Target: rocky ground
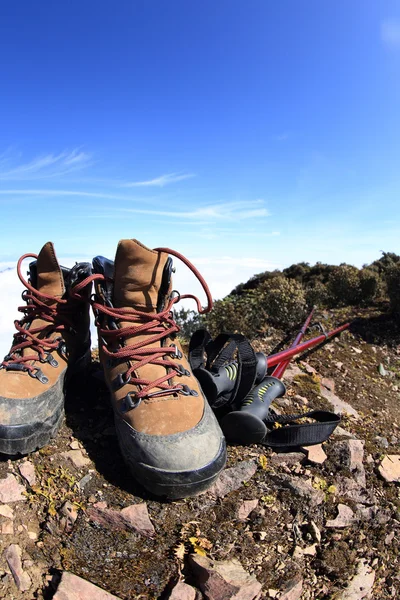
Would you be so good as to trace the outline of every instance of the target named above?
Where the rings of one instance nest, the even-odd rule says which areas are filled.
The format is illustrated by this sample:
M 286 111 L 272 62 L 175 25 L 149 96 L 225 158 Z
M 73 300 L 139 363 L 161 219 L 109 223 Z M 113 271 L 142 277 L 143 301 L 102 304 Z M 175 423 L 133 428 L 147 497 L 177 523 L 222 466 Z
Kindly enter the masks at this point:
M 363 598 L 384 599 L 400 597 L 399 553 L 400 535 L 400 333 L 389 318 L 371 310 L 350 315 L 335 311 L 321 315 L 328 324 L 339 323 L 347 316 L 358 317 L 351 330 L 294 363 L 286 375 L 287 395 L 276 404 L 277 411 L 291 413 L 312 408 L 332 408 L 343 413 L 343 421 L 333 437 L 321 446 L 278 455 L 263 446 L 229 447 L 227 468 L 216 485 L 200 497 L 166 503 L 150 497 L 130 479 L 118 449 L 108 399 L 96 361 L 85 381 L 75 381 L 69 390 L 65 424 L 52 444 L 28 457 L 0 462 L 0 597 L 8 600 L 161 599 L 252 600 L 256 598 L 292 600 L 355 600 Z M 256 342 L 261 349 L 270 351 L 282 332 L 272 332 L 269 338 Z

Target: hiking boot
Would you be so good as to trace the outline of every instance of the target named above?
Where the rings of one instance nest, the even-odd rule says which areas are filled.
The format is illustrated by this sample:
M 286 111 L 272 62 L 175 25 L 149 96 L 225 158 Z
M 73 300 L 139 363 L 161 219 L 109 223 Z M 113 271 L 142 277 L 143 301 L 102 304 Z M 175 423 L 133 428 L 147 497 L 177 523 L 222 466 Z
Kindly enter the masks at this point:
M 11 349 L 0 365 L 0 452 L 7 455 L 27 454 L 47 444 L 57 431 L 63 419 L 66 376 L 88 365 L 90 358 L 89 302 L 70 298 L 69 291 L 74 284 L 91 273 L 91 265 L 87 263 L 76 264 L 71 270 L 60 266 L 55 255 L 53 244 L 49 242 L 43 246 L 38 256 L 31 254 L 24 255 L 18 262 L 18 276 L 26 288 L 21 296 L 27 305 L 18 308 L 24 315 L 20 321 L 14 321 L 17 330 Z M 21 263 L 26 258 L 34 258 L 29 267 L 29 281 L 25 280 L 21 273 Z
M 217 421 L 192 373 L 176 335 L 179 329 L 173 318 L 172 307 L 180 298 L 171 289 L 172 260 L 167 254 L 172 254 L 184 261 L 200 280 L 208 296 L 209 310 L 212 301 L 206 284 L 193 265 L 176 252 L 166 249 L 150 250 L 135 240 L 122 240 L 119 244 L 114 262 L 98 256 L 93 261 L 96 295 L 93 305 L 99 336 L 99 353 L 107 384 L 110 389 L 117 433 L 122 454 L 136 480 L 152 493 L 172 499 L 194 495 L 208 488 L 224 467 L 226 459 L 225 441 Z

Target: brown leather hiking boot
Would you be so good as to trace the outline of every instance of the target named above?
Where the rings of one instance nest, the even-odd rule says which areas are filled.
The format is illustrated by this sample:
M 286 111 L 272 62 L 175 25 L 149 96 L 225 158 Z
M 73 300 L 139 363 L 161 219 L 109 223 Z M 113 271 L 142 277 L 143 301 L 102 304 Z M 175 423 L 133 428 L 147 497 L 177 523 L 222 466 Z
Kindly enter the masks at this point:
M 47 444 L 57 431 L 62 421 L 64 410 L 64 389 L 66 376 L 88 364 L 90 357 L 89 303 L 69 296 L 69 288 L 91 273 L 91 265 L 86 263 L 77 264 L 71 269 L 60 267 L 55 254 L 53 244 L 49 242 L 43 246 L 38 256 L 31 254 L 24 255 L 18 262 L 18 276 L 26 288 L 22 295 L 27 304 L 19 309 L 24 314 L 23 318 L 15 323 L 17 331 L 10 352 L 0 364 L 0 453 L 12 455 L 29 453 Z M 35 259 L 29 266 L 29 281 L 25 280 L 21 273 L 22 260 L 30 257 Z
M 206 284 L 195 268 L 179 254 L 167 249 L 150 250 L 135 240 L 122 240 L 119 244 L 114 263 L 102 257 L 96 257 L 93 262 L 96 296 L 93 306 L 98 328 L 100 359 L 111 394 L 117 433 L 122 453 L 134 477 L 152 493 L 173 498 L 185 497 L 198 493 L 211 485 L 225 465 L 226 457 L 225 441 L 216 419 L 193 375 L 176 336 L 179 329 L 174 320 L 172 310 L 179 297 L 172 293 L 171 280 L 172 260 L 167 254 L 172 254 L 184 261 L 200 280 L 207 294 L 210 310 L 212 301 Z

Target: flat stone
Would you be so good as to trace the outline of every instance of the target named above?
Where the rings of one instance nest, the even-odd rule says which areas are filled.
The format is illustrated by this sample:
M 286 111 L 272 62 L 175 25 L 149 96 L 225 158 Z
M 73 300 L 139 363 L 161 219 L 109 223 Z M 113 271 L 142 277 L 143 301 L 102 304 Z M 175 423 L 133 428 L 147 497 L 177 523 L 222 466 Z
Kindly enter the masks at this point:
M 110 529 L 125 531 L 134 531 L 143 535 L 150 537 L 154 535 L 154 528 L 149 519 L 146 504 L 142 503 L 141 505 L 132 505 L 141 507 L 139 509 L 135 509 L 131 506 L 119 511 L 111 509 L 103 508 L 94 505 L 86 510 L 86 514 L 90 521 L 97 523 Z
M 388 482 L 400 482 L 400 455 L 387 455 L 383 459 L 379 468 L 379 473 L 384 480 Z
M 375 579 L 375 572 L 369 567 L 365 561 L 359 560 L 358 566 L 356 575 L 351 580 L 347 588 L 342 593 L 337 596 L 337 600 L 360 600 L 371 597 L 372 589 Z
M 323 464 L 327 458 L 327 456 L 321 444 L 305 447 L 303 449 L 307 456 L 308 461 L 314 464 Z
M 26 491 L 24 486 L 19 483 L 14 475 L 9 473 L 5 479 L 0 479 L 0 502 L 6 503 L 10 502 L 25 501 L 26 497 L 21 494 Z
M 119 598 L 111 594 L 91 583 L 69 572 L 64 571 L 62 574 L 59 586 L 52 600 L 120 600 Z
M 36 484 L 36 476 L 35 469 L 33 463 L 28 460 L 21 463 L 18 468 L 21 475 L 27 482 L 31 487 Z
M 331 379 L 323 377 L 321 380 L 321 385 L 328 390 L 334 392 L 335 390 L 335 382 Z
M 290 452 L 286 453 L 275 453 L 270 457 L 270 461 L 271 465 L 276 466 L 284 465 L 293 466 L 299 464 L 305 458 L 303 453 L 299 452 Z
M 333 438 L 344 437 L 350 439 L 358 439 L 355 435 L 350 432 L 349 432 L 340 426 L 337 426 L 332 435 Z
M 30 577 L 28 573 L 23 570 L 22 565 L 21 559 L 22 553 L 21 548 L 16 544 L 12 544 L 6 549 L 4 554 L 7 562 L 12 574 L 17 587 L 20 591 L 24 592 L 30 589 L 32 582 Z
M 338 514 L 334 520 L 329 520 L 325 523 L 327 528 L 344 528 L 349 526 L 354 523 L 356 519 L 355 515 L 351 508 L 343 504 L 339 504 L 337 508 L 338 508 Z
M 151 537 L 155 534 L 155 530 L 153 525 L 150 520 L 147 507 L 147 504 L 143 502 L 138 504 L 131 505 L 125 508 L 120 511 L 121 516 L 126 520 L 135 531 L 149 537 Z
M 317 373 L 316 369 L 309 364 L 309 363 L 302 361 L 300 363 L 303 367 L 307 374 L 312 375 Z
M 66 458 L 70 460 L 74 465 L 75 467 L 80 468 L 81 468 L 90 464 L 90 460 L 86 457 L 83 454 L 81 450 L 75 449 L 77 450 L 70 450 L 66 452 L 61 453 L 61 456 Z
M 242 520 L 246 520 L 249 515 L 257 506 L 260 500 L 256 499 L 252 499 L 254 500 L 245 500 L 240 506 L 238 510 L 238 519 Z
M 302 374 L 303 372 L 298 366 L 294 364 L 290 364 L 286 370 L 284 375 L 283 378 L 284 382 L 288 384 L 291 384 L 296 376 Z
M 197 594 L 197 590 L 193 587 L 181 581 L 180 580 L 172 590 L 171 594 L 169 595 L 168 600 L 196 600 Z
M 78 441 L 77 440 L 73 440 L 70 444 L 70 448 L 74 450 L 76 450 L 80 449 L 80 445 Z
M 321 396 L 323 396 L 332 406 L 335 411 L 339 413 L 344 412 L 352 416 L 356 419 L 360 419 L 360 416 L 356 409 L 355 409 L 348 403 L 340 398 L 333 392 L 321 386 L 320 392 Z
M 341 370 L 343 366 L 343 363 L 339 361 L 338 361 L 334 363 L 337 369 Z
M 12 521 L 8 519 L 8 520 L 2 523 L 1 526 L 1 533 L 4 535 L 13 535 L 14 533 L 14 528 L 13 521 Z
M 311 545 L 305 548 L 304 547 L 303 554 L 306 555 L 311 556 L 315 556 L 317 552 L 317 544 L 315 543 Z
M 294 476 L 286 475 L 279 475 L 272 478 L 282 487 L 290 490 L 300 497 L 307 501 L 312 506 L 316 506 L 324 502 L 325 498 L 325 495 L 323 491 L 319 489 L 315 489 L 310 483 Z
M 233 467 L 224 470 L 216 482 L 204 493 L 208 493 L 218 498 L 222 498 L 229 493 L 240 488 L 244 482 L 248 481 L 253 476 L 257 470 L 257 466 L 255 462 L 251 460 L 240 462 Z
M 297 576 L 287 582 L 282 592 L 283 592 L 279 599 L 280 600 L 298 600 L 301 598 L 303 587 L 303 580 L 301 576 Z
M 12 508 L 10 506 L 6 505 L 0 505 L 0 515 L 12 520 L 14 519 L 14 512 Z
M 192 554 L 189 558 L 191 566 L 200 588 L 208 600 L 253 600 L 259 596 L 262 586 L 253 575 L 248 574 L 237 559 L 233 559 L 225 561 L 218 561 L 212 560 L 206 557 Z

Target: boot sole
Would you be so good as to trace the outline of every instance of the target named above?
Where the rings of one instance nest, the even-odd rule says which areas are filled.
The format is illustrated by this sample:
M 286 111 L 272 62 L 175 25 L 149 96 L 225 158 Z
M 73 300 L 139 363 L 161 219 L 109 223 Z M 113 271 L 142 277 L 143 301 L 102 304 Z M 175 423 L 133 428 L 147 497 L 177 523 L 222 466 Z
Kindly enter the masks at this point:
M 219 451 L 215 458 L 208 464 L 201 468 L 196 470 L 174 472 L 160 469 L 130 459 L 125 449 L 121 448 L 125 461 L 131 472 L 135 480 L 144 488 L 153 495 L 164 497 L 169 500 L 195 496 L 207 490 L 218 478 L 225 466 L 226 462 L 226 444 L 224 439 L 222 439 Z
M 56 384 L 46 392 L 47 397 L 43 401 L 46 406 L 46 411 L 51 415 L 45 420 L 16 425 L 0 425 L 0 454 L 3 454 L 12 456 L 29 454 L 41 448 L 49 443 L 51 439 L 55 437 L 62 424 L 64 417 L 65 388 L 70 378 L 74 375 L 84 370 L 90 364 L 91 356 L 90 350 L 61 374 Z

